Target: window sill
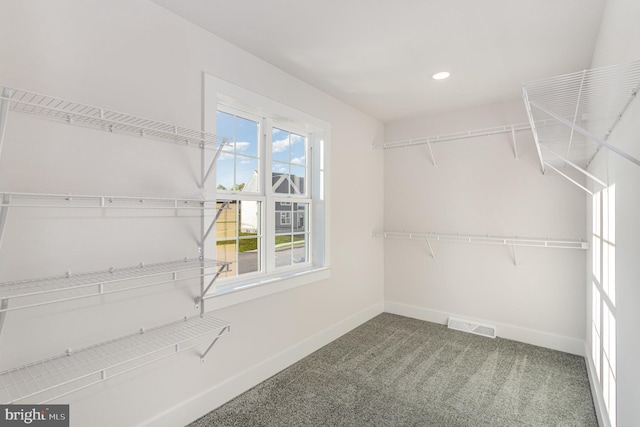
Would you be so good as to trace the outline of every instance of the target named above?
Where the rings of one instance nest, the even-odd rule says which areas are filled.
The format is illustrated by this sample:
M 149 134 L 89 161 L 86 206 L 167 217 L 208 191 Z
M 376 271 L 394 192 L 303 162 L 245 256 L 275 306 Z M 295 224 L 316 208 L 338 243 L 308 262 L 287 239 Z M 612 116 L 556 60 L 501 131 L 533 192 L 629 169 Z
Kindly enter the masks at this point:
M 237 284 L 236 286 L 223 289 L 219 289 L 215 292 L 205 296 L 207 312 L 227 307 L 257 299 L 329 278 L 330 276 L 331 267 L 321 267 L 306 270 L 284 273 L 270 277 L 263 277 L 252 282 Z

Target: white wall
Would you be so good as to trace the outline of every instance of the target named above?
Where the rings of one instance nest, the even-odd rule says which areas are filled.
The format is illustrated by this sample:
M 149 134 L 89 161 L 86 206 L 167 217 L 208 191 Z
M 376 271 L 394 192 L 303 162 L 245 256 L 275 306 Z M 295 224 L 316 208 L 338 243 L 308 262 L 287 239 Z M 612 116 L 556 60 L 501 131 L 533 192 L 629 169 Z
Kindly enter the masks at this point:
M 195 128 L 202 126 L 202 72 L 207 72 L 331 123 L 331 256 L 333 268 L 330 279 L 220 310 L 218 316 L 233 323 L 233 334 L 216 344 L 204 365 L 192 350 L 61 399 L 58 403 L 71 403 L 72 426 L 136 425 L 152 421 L 153 425 L 183 425 L 383 310 L 383 241 L 371 239 L 371 231 L 383 227 L 383 154 L 370 148 L 382 140 L 382 124 L 147 1 L 47 0 L 0 1 L 0 83 Z M 11 114 L 0 169 L 1 190 L 100 194 L 193 195 L 198 168 L 198 154 L 170 144 L 132 140 Z M 0 251 L 0 281 L 130 265 L 196 255 L 197 220 L 164 215 L 159 218 L 140 218 L 141 213 L 106 214 L 77 211 L 21 211 L 11 210 L 4 243 Z M 195 286 L 181 285 L 8 313 L 0 347 L 0 370 L 150 326 L 197 314 L 193 304 Z
M 585 193 L 556 174 L 542 175 L 531 133 L 517 133 L 519 159 L 515 160 L 510 134 L 432 144 L 437 166 L 433 166 L 426 145 L 385 150 L 385 229 L 392 231 L 427 232 L 577 239 L 585 239 Z M 385 302 L 391 310 L 442 323 L 450 315 L 457 315 L 496 325 L 499 336 L 583 354 L 585 292 L 583 288 L 586 253 L 581 250 L 531 248 L 516 249 L 518 265 L 514 266 L 510 247 L 439 242 L 432 242 L 436 257 L 432 259 L 425 242 L 387 239 L 385 243 Z M 446 114 L 390 123 L 385 128 L 385 142 L 527 122 L 522 100 L 513 101 Z
M 640 409 L 637 392 L 640 385 L 640 369 L 637 362 L 640 351 L 640 336 L 637 329 L 640 324 L 640 288 L 638 284 L 640 269 L 638 258 L 640 243 L 640 167 L 606 150 L 601 150 L 589 169 L 607 178 L 608 183 L 616 185 L 616 279 L 617 353 L 617 425 L 622 427 L 639 425 L 640 419 Z M 640 3 L 623 0 L 608 0 L 593 57 L 593 67 L 600 67 L 640 60 L 640 28 L 637 24 L 637 19 L 640 14 Z M 637 158 L 640 158 L 640 101 L 635 99 L 608 141 Z M 586 320 L 590 331 L 591 316 Z M 586 277 L 591 278 L 590 265 Z M 589 290 L 592 282 L 588 280 L 586 285 Z M 591 210 L 590 200 L 586 210 Z

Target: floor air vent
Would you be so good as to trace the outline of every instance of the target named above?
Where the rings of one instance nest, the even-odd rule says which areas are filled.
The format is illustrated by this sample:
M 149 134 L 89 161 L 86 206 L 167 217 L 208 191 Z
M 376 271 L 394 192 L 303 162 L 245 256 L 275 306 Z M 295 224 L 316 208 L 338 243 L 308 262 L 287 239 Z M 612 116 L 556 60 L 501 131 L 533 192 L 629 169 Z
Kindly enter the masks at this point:
M 494 326 L 489 325 L 479 324 L 475 322 L 467 321 L 459 318 L 449 317 L 448 322 L 448 328 L 465 332 L 471 333 L 488 337 L 492 338 L 496 338 L 496 330 Z

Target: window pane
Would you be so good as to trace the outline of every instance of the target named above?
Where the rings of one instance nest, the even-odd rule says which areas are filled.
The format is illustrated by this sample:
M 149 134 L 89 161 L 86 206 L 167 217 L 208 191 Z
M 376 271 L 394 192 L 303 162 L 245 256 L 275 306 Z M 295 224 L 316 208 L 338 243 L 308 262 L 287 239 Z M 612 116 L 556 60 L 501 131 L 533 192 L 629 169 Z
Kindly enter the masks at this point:
M 601 240 L 597 236 L 593 236 L 592 247 L 592 268 L 594 279 L 600 282 L 601 280 L 600 274 L 601 262 Z
M 601 193 L 597 193 L 593 195 L 592 203 L 593 205 L 593 217 L 592 221 L 593 229 L 593 233 L 597 235 L 601 235 L 601 228 L 600 207 L 600 203 Z
M 275 202 L 275 230 L 276 234 L 286 234 L 290 235 L 292 232 L 292 204 L 288 202 Z
M 229 138 L 229 142 L 233 142 L 235 133 L 234 128 L 234 115 L 219 111 L 217 111 L 216 116 L 216 132 L 218 136 L 223 137 Z
M 236 250 L 237 244 L 237 240 L 230 240 L 224 241 L 218 240 L 216 243 L 216 259 L 219 261 L 223 261 L 230 262 L 229 271 L 221 274 L 219 278 L 233 277 L 236 275 L 237 261 L 237 254 Z
M 294 221 L 293 231 L 297 233 L 303 233 L 308 231 L 308 220 L 307 222 L 309 205 L 308 203 L 293 203 L 294 218 L 295 222 Z
M 600 337 L 597 330 L 595 329 L 595 325 L 592 324 L 592 354 L 594 366 L 595 367 L 598 380 L 600 380 L 601 374 L 600 376 L 601 370 L 601 361 L 600 356 L 601 354 Z
M 290 194 L 294 194 L 303 195 L 306 193 L 305 188 L 305 184 L 306 168 L 298 166 L 291 165 L 290 169 L 291 185 L 291 189 Z
M 306 164 L 306 138 L 295 134 L 291 134 L 290 143 L 290 163 L 305 166 Z
M 293 263 L 304 263 L 308 261 L 308 234 L 295 234 L 293 237 L 293 247 L 292 251 Z
M 239 240 L 237 275 L 259 271 L 260 269 L 259 242 L 259 239 L 255 238 L 244 239 L 245 238 Z
M 216 172 L 217 190 L 229 190 L 233 187 L 234 183 L 234 156 L 228 152 L 222 151 L 217 161 L 216 168 Z
M 307 138 L 300 135 L 295 134 L 279 129 L 273 128 L 272 155 L 272 192 L 278 194 L 291 194 L 302 195 L 306 194 L 305 188 L 307 176 L 307 161 L 306 157 L 307 147 Z
M 252 201 L 241 201 L 240 204 L 241 207 L 239 215 L 240 219 L 240 236 L 256 236 L 260 234 L 260 202 Z
M 273 162 L 272 171 L 272 192 L 279 194 L 290 194 L 291 186 L 291 181 L 289 173 L 289 165 L 279 162 Z
M 275 261 L 276 267 L 281 267 L 288 266 L 292 265 L 292 237 L 289 233 L 288 235 L 275 235 Z
M 597 332 L 600 336 L 601 312 L 601 295 L 595 282 L 592 285 L 592 321 Z
M 614 316 L 606 303 L 603 306 L 603 333 L 602 337 L 603 345 L 603 351 L 614 375 L 616 371 L 616 362 L 615 358 L 616 350 L 616 321 Z
M 250 120 L 239 117 L 236 117 L 236 138 L 235 148 L 237 153 L 251 156 L 258 157 L 258 147 L 259 127 L 258 123 Z
M 218 241 L 234 239 L 237 237 L 237 205 L 236 201 L 231 201 L 227 207 L 223 209 L 216 223 L 216 240 Z M 218 201 L 217 204 L 218 209 L 222 208 L 224 201 Z
M 603 245 L 608 247 L 607 254 L 607 261 L 608 265 L 607 270 L 608 276 L 606 281 L 608 286 L 605 291 L 614 305 L 616 301 L 616 296 L 615 267 L 616 263 L 615 260 L 616 256 L 615 251 L 615 246 L 607 244 Z
M 272 160 L 275 161 L 286 162 L 287 164 L 290 160 L 290 149 L 289 132 L 284 131 L 273 127 L 272 136 Z
M 236 159 L 237 164 L 236 177 L 236 184 L 233 190 L 237 191 L 254 192 L 259 192 L 258 165 L 258 160 L 259 159 L 241 156 L 237 156 Z
M 609 201 L 608 204 L 608 238 L 611 243 L 615 245 L 615 239 L 616 229 L 615 225 L 616 219 L 616 207 L 615 192 L 615 185 L 612 185 L 608 190 Z
M 216 224 L 217 248 L 217 259 L 234 263 L 230 267 L 230 271 L 221 277 L 232 277 L 246 273 L 260 271 L 261 261 L 260 245 L 261 241 L 260 229 L 261 225 L 260 216 L 260 202 L 254 201 L 240 201 L 232 200 L 229 205 L 229 209 L 223 210 Z M 218 206 L 222 206 L 222 202 L 218 202 Z
M 260 182 L 258 173 L 259 155 L 259 123 L 245 118 L 222 112 L 217 112 L 216 120 L 216 133 L 229 139 L 229 145 L 225 147 L 217 161 L 216 169 L 217 185 L 218 190 L 259 192 L 260 188 Z

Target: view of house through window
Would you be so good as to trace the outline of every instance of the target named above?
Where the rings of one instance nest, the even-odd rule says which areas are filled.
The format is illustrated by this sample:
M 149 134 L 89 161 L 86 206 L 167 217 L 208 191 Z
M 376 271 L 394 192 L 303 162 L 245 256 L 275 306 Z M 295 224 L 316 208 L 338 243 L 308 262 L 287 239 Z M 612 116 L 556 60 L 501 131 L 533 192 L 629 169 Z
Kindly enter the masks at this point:
M 616 314 L 615 245 L 615 186 L 611 186 L 593 195 L 592 276 L 592 301 L 591 326 L 592 356 L 600 386 L 602 390 L 611 426 L 616 426 L 616 374 Z
M 229 139 L 229 145 L 223 149 L 217 161 L 216 175 L 217 179 L 218 207 L 225 207 L 216 224 L 216 239 L 217 259 L 232 262 L 229 272 L 223 274 L 220 278 L 231 278 L 254 273 L 266 273 L 310 262 L 311 250 L 310 216 L 313 202 L 310 193 L 308 160 L 310 151 L 309 135 L 299 131 L 289 130 L 266 119 L 225 108 L 216 112 L 216 133 Z

